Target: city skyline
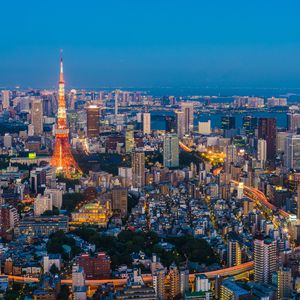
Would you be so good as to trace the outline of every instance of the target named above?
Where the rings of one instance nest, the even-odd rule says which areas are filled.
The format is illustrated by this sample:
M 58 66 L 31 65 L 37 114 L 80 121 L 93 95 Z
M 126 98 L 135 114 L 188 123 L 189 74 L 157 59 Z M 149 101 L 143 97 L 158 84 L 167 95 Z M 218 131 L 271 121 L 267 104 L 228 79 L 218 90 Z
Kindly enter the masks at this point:
M 59 49 L 64 49 L 68 67 L 67 86 L 80 88 L 115 87 L 199 87 L 213 86 L 230 87 L 281 87 L 296 88 L 300 86 L 300 43 L 299 39 L 300 27 L 297 22 L 297 12 L 299 8 L 297 1 L 290 1 L 289 5 L 274 0 L 271 5 L 256 0 L 249 3 L 216 1 L 212 4 L 205 1 L 190 1 L 189 6 L 179 1 L 155 1 L 150 3 L 138 1 L 125 2 L 116 0 L 111 2 L 91 1 L 88 7 L 83 6 L 77 1 L 60 3 L 56 0 L 47 5 L 34 0 L 27 4 L 17 0 L 17 7 L 14 11 L 14 17 L 10 20 L 10 14 L 3 14 L 0 22 L 0 26 L 6 29 L 0 33 L 0 87 L 13 87 L 17 86 L 39 88 L 55 87 L 56 83 L 55 68 Z M 3 10 L 8 12 L 13 9 L 12 3 L 2 3 Z

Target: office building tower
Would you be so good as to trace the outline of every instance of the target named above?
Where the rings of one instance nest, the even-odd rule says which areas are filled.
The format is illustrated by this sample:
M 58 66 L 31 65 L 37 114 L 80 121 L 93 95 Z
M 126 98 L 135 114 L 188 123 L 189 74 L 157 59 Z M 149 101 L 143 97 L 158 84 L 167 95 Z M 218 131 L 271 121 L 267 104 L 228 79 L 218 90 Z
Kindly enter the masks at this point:
M 192 132 L 193 131 L 194 123 L 194 103 L 192 102 L 181 102 L 181 109 L 184 115 L 184 133 L 188 134 Z
M 10 91 L 8 90 L 2 90 L 1 95 L 2 93 L 2 108 L 4 109 L 8 109 L 10 106 Z
M 151 132 L 151 114 L 147 112 L 145 113 L 143 113 L 143 133 L 146 134 L 150 134 Z
M 184 295 L 186 291 L 190 290 L 189 289 L 189 272 L 188 268 L 181 268 L 180 271 L 180 291 L 181 295 Z
M 180 274 L 178 269 L 176 265 L 174 263 L 172 264 L 171 264 L 169 272 L 170 280 L 170 295 L 171 299 L 175 299 L 180 296 Z
M 278 298 L 276 299 L 290 299 L 292 294 L 292 278 L 291 269 L 287 267 L 282 267 L 278 270 L 277 275 Z
M 116 211 L 119 211 L 123 217 L 127 215 L 127 210 L 128 196 L 128 192 L 126 188 L 118 187 L 114 187 L 112 190 L 112 209 Z
M 115 105 L 115 116 L 119 115 L 118 114 L 119 95 L 121 91 L 117 90 L 116 89 L 114 97 Z
M 288 113 L 287 116 L 287 127 L 288 131 L 289 131 L 293 133 L 297 133 L 297 131 L 300 127 L 300 114 L 298 113 Z
M 33 125 L 34 131 L 34 135 L 41 135 L 43 132 L 43 103 L 41 99 L 33 99 L 31 109 L 31 124 Z
M 185 133 L 184 116 L 184 112 L 180 111 L 175 111 L 176 117 L 176 132 L 180 140 L 184 135 Z
M 166 299 L 165 290 L 165 270 L 163 269 L 158 269 L 154 272 L 153 277 L 153 287 L 155 291 L 157 300 L 164 300 Z
M 276 246 L 276 241 L 270 238 L 264 238 L 260 236 L 254 240 L 254 280 L 258 282 L 265 283 L 271 283 L 272 273 L 277 271 Z
M 285 161 L 285 166 L 289 169 L 300 169 L 300 135 L 288 135 L 286 139 L 285 158 L 284 163 Z
M 72 291 L 73 299 L 76 300 L 86 300 L 87 298 L 87 288 L 85 284 L 85 274 L 83 268 L 77 265 L 73 265 L 75 266 L 72 266 Z
M 88 138 L 98 137 L 99 136 L 100 120 L 100 111 L 98 106 L 94 105 L 90 105 L 86 108 L 87 120 L 87 134 Z
M 34 214 L 35 216 L 39 216 L 45 212 L 46 211 L 52 211 L 53 207 L 53 204 L 52 197 L 47 195 L 48 196 L 43 196 L 40 194 L 38 194 L 34 201 Z
M 257 130 L 258 123 L 258 119 L 256 117 L 248 116 L 244 116 L 243 119 L 242 126 L 245 131 L 246 135 L 251 135 L 252 137 L 255 133 L 256 128 Z
M 241 258 L 242 257 L 240 244 L 234 234 L 230 235 L 229 233 L 227 248 L 227 261 L 228 267 L 231 267 L 240 265 L 242 261 Z
M 211 121 L 209 120 L 205 122 L 199 122 L 198 125 L 198 130 L 199 134 L 207 135 L 211 134 Z
M 145 183 L 145 154 L 143 150 L 141 149 L 136 149 L 136 150 L 132 152 L 132 182 L 133 188 L 137 188 L 140 189 L 144 187 Z
M 168 134 L 164 136 L 163 149 L 163 162 L 165 167 L 178 167 L 179 165 L 179 142 L 178 138 L 176 134 Z
M 165 131 L 168 133 L 172 133 L 176 132 L 177 128 L 176 120 L 175 116 L 166 116 L 165 119 Z
M 272 118 L 261 118 L 259 119 L 258 130 L 258 139 L 262 139 L 266 140 L 267 146 L 267 160 L 272 161 L 274 161 L 276 157 L 276 129 L 277 131 L 276 124 L 276 119 Z
M 126 131 L 125 134 L 125 149 L 126 153 L 131 153 L 134 147 L 135 142 L 134 139 L 134 126 L 132 125 L 127 125 Z
M 236 127 L 235 121 L 235 117 L 229 116 L 223 116 L 221 119 L 221 129 L 226 130 L 235 129 Z
M 46 179 L 46 171 L 42 168 L 36 168 L 30 172 L 30 188 L 32 192 L 36 194 L 39 193 L 43 193 L 44 189 L 45 189 Z
M 264 168 L 267 160 L 267 144 L 266 140 L 262 139 L 258 139 L 257 148 L 257 160 L 259 161 L 261 169 L 262 168 Z
M 47 188 L 46 188 L 44 192 L 44 195 L 47 196 L 52 197 L 53 206 L 54 206 L 59 209 L 61 209 L 62 205 L 63 197 L 63 190 L 54 188 L 53 189 Z

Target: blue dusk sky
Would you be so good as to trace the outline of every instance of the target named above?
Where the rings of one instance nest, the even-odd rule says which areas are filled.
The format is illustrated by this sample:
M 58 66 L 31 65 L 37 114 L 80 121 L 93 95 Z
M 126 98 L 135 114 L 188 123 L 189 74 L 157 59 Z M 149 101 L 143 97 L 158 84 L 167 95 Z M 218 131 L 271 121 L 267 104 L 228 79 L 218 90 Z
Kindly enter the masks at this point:
M 12 87 L 18 85 L 22 87 L 54 87 L 57 83 L 58 77 L 59 49 L 64 48 L 65 76 L 68 87 L 113 87 L 117 86 L 130 87 L 188 87 L 211 86 L 240 87 L 300 87 L 300 1 L 265 0 L 87 0 L 7 0 L 0 3 L 0 87 Z

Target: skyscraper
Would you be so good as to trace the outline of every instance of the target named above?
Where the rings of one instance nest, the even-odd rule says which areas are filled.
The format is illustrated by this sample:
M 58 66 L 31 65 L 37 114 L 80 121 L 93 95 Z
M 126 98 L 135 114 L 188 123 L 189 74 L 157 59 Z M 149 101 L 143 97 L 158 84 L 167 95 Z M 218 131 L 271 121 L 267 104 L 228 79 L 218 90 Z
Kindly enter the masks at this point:
M 155 271 L 153 275 L 153 286 L 155 290 L 156 294 L 156 298 L 159 300 L 164 300 L 166 299 L 165 294 L 165 270 L 163 269 L 159 269 Z
M 181 109 L 184 114 L 184 133 L 191 133 L 193 130 L 194 124 L 194 103 L 192 102 L 181 102 Z
M 276 119 L 272 118 L 261 118 L 259 119 L 258 132 L 258 138 L 266 140 L 267 146 L 267 160 L 272 161 L 274 161 L 276 157 Z
M 227 249 L 227 261 L 228 267 L 237 266 L 241 264 L 241 249 L 238 241 L 234 236 L 230 236 L 228 240 Z
M 127 214 L 128 193 L 128 192 L 126 188 L 118 187 L 114 187 L 112 190 L 112 209 L 115 210 L 119 210 L 122 216 L 126 216 Z
M 143 150 L 141 149 L 136 149 L 136 150 L 132 152 L 132 184 L 134 188 L 136 188 L 141 189 L 145 184 L 145 154 Z
M 235 123 L 235 117 L 229 116 L 223 116 L 221 120 L 221 129 L 226 130 L 235 129 L 236 124 Z
M 146 134 L 150 134 L 151 132 L 151 117 L 150 113 L 146 112 L 144 113 L 143 114 L 143 133 Z
M 265 283 L 271 283 L 271 277 L 272 273 L 277 271 L 276 247 L 276 241 L 270 238 L 257 237 L 254 241 L 254 280 L 258 282 Z
M 285 161 L 285 166 L 289 169 L 300 169 L 300 135 L 294 135 L 290 134 L 292 135 L 287 136 L 286 140 L 285 151 L 285 158 L 284 163 Z
M 175 111 L 176 117 L 176 131 L 179 138 L 180 139 L 184 136 L 185 132 L 184 117 L 184 112 L 180 111 Z
M 267 158 L 267 144 L 266 140 L 262 139 L 258 139 L 257 150 L 257 159 L 260 163 L 261 168 L 263 168 L 265 165 Z
M 90 138 L 99 136 L 99 124 L 100 114 L 99 107 L 95 105 L 91 105 L 86 108 L 87 118 L 87 136 Z
M 10 91 L 8 90 L 2 90 L 2 108 L 5 109 L 9 108 L 10 106 Z
M 179 271 L 176 265 L 175 263 L 171 264 L 169 272 L 170 280 L 170 295 L 171 299 L 176 299 L 180 294 L 180 276 Z
M 163 149 L 164 147 L 163 156 L 163 162 L 165 167 L 178 167 L 179 165 L 179 142 L 178 138 L 176 134 L 166 134 L 164 138 Z
M 278 270 L 277 275 L 277 280 L 278 292 L 277 299 L 290 299 L 292 292 L 292 278 L 291 269 L 287 267 L 282 267 Z
M 131 153 L 134 147 L 134 129 L 133 125 L 127 125 L 126 131 L 125 134 L 125 149 L 126 153 Z
M 258 120 L 256 117 L 248 116 L 244 116 L 243 118 L 243 122 L 242 127 L 244 128 L 246 135 L 254 135 L 255 131 L 256 128 L 257 130 Z
M 41 99 L 33 99 L 32 103 L 31 112 L 31 122 L 33 126 L 35 135 L 41 135 L 43 132 L 43 103 Z
M 297 133 L 297 129 L 300 128 L 300 114 L 296 113 L 288 113 L 287 116 L 287 128 L 290 132 Z
M 57 122 L 55 130 L 55 144 L 53 154 L 50 163 L 51 166 L 56 167 L 57 172 L 60 173 L 66 177 L 71 178 L 77 177 L 82 173 L 75 160 L 73 156 L 71 151 L 71 147 L 69 141 L 69 131 L 67 122 L 66 109 L 65 98 L 64 83 L 63 62 L 61 57 L 60 66 L 59 94 L 58 97 L 58 107 Z

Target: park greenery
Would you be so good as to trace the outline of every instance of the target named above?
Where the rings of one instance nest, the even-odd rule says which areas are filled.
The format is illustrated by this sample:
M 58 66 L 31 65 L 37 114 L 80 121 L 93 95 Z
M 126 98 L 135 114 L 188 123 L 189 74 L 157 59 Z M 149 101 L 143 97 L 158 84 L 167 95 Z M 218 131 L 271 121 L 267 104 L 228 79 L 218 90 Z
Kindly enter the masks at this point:
M 158 244 L 162 241 L 155 232 L 134 232 L 127 230 L 122 231 L 117 237 L 106 236 L 99 234 L 96 230 L 86 227 L 81 227 L 74 232 L 83 239 L 95 245 L 98 251 L 105 251 L 110 255 L 112 262 L 112 267 L 114 268 L 120 265 L 125 264 L 131 267 L 132 263 L 131 254 L 142 251 L 149 257 L 151 257 L 152 253 L 156 253 L 165 266 L 169 266 L 173 261 L 178 265 L 188 260 L 196 263 L 209 265 L 218 262 L 217 258 L 206 241 L 202 239 L 196 239 L 189 235 L 182 237 L 168 237 L 163 239 L 164 242 L 168 242 L 175 246 L 172 250 L 165 250 Z

